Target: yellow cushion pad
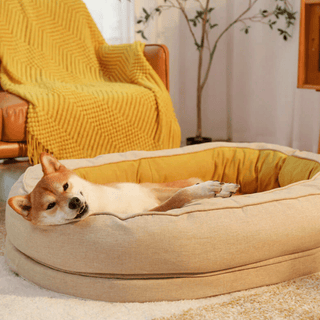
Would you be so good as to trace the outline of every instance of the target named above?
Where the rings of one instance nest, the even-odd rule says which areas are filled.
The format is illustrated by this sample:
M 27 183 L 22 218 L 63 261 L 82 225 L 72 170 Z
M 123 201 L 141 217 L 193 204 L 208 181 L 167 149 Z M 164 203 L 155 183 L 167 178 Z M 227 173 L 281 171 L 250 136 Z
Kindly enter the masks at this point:
M 192 153 L 141 159 L 114 163 L 110 163 L 98 166 L 78 168 L 74 171 L 81 177 L 92 182 L 102 184 L 112 182 L 132 182 L 136 183 L 151 182 L 161 183 L 194 177 L 199 177 L 205 181 L 210 180 L 217 180 L 223 182 L 239 183 L 241 187 L 241 193 L 253 193 L 265 191 L 284 186 L 295 182 L 312 178 L 316 173 L 320 171 L 320 164 L 316 161 L 301 159 L 294 156 L 289 156 L 281 152 L 272 150 L 259 150 L 248 148 L 235 148 L 221 147 Z

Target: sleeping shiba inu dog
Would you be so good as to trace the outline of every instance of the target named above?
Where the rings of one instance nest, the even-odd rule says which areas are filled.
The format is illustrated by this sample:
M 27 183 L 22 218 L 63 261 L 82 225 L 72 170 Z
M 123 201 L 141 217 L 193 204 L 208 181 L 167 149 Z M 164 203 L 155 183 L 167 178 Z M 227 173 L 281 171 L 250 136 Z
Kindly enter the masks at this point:
M 9 205 L 21 216 L 35 225 L 59 225 L 82 220 L 91 215 L 97 213 L 107 212 L 119 215 L 126 213 L 136 213 L 148 211 L 162 212 L 181 207 L 194 200 L 215 197 L 229 197 L 237 191 L 240 186 L 232 183 L 221 183 L 217 181 L 208 181 L 204 182 L 197 178 L 165 183 L 113 183 L 102 185 L 92 183 L 81 178 L 72 171 L 68 169 L 50 154 L 42 153 L 40 159 L 41 164 L 44 175 L 30 194 L 22 196 L 14 196 L 8 200 Z

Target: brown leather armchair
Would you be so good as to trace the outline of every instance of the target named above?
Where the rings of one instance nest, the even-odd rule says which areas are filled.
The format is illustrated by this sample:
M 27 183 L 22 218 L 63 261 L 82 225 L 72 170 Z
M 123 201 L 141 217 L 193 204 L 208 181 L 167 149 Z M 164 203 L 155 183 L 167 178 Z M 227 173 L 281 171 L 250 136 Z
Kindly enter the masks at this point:
M 27 156 L 26 135 L 26 127 L 28 103 L 24 100 L 12 94 L 6 92 L 1 89 L 1 82 L 0 84 L 0 159 L 23 157 Z M 147 60 L 162 80 L 169 92 L 169 53 L 167 47 L 164 45 L 151 44 L 145 46 L 144 54 Z

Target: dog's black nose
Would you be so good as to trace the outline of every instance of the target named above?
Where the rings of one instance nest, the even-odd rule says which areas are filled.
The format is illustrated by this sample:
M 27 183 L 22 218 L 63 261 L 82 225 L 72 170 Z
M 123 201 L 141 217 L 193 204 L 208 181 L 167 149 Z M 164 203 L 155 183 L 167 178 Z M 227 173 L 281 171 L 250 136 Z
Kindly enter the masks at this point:
M 81 205 L 81 200 L 79 198 L 75 197 L 71 198 L 71 199 L 69 203 L 69 208 L 72 209 L 78 209 Z

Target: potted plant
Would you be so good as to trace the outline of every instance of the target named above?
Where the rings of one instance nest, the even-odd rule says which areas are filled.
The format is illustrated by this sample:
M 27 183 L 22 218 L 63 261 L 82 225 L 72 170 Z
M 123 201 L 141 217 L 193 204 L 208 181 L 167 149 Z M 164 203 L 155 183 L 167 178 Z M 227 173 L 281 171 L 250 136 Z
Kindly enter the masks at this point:
M 219 42 L 229 29 L 238 24 L 242 25 L 241 31 L 248 35 L 252 23 L 262 23 L 268 25 L 272 31 L 280 19 L 284 20 L 285 24 L 285 28 L 276 28 L 280 36 L 286 41 L 291 35 L 288 30 L 294 25 L 296 18 L 296 12 L 293 12 L 293 8 L 289 0 L 274 0 L 274 8 L 271 10 L 261 9 L 252 15 L 249 14 L 260 0 L 244 0 L 248 3 L 244 11 L 239 14 L 236 19 L 229 24 L 214 40 L 214 44 L 211 46 L 211 31 L 219 26 L 213 20 L 213 13 L 215 12 L 214 1 L 208 0 L 162 0 L 162 4 L 158 5 L 151 9 L 142 8 L 142 15 L 137 21 L 138 26 L 144 26 L 136 32 L 141 35 L 143 39 L 147 40 L 145 30 L 149 23 L 155 16 L 159 16 L 168 9 L 178 9 L 186 20 L 186 27 L 189 31 L 198 52 L 197 100 L 196 104 L 197 112 L 197 129 L 196 136 L 187 138 L 187 144 L 193 144 L 211 141 L 213 139 L 202 136 L 202 121 L 201 114 L 203 90 L 207 82 L 210 72 L 214 56 Z M 196 2 L 198 6 L 198 10 L 191 16 L 187 7 L 190 2 Z M 204 49 L 208 49 L 209 58 L 206 64 L 204 62 Z M 198 27 L 201 29 L 200 36 L 197 37 L 194 31 Z

